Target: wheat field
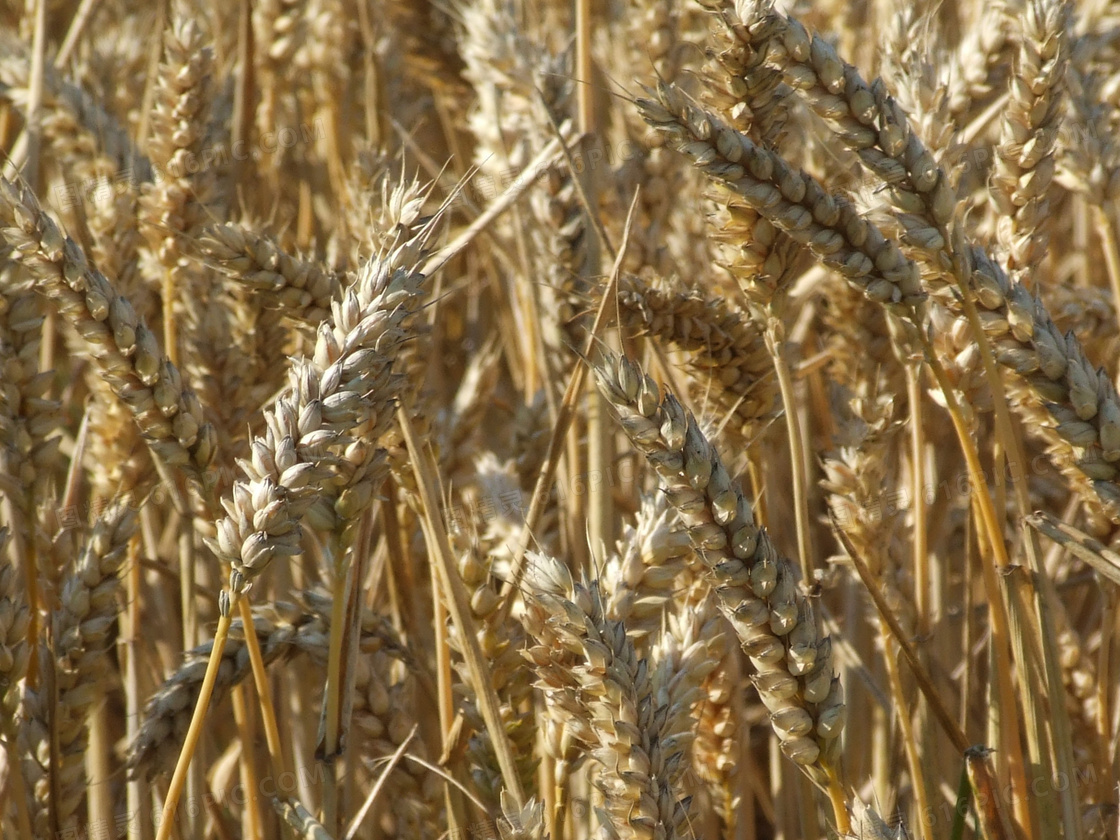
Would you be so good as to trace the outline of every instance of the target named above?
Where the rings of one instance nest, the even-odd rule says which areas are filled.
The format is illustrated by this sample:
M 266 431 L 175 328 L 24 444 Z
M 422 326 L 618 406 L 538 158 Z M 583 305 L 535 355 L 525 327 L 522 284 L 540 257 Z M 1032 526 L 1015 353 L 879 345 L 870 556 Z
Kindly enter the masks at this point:
M 1120 6 L 1103 0 L 325 0 L 30 1 L 0 4 L 0 829 L 3 840 L 591 840 L 1103 840 L 1120 837 Z

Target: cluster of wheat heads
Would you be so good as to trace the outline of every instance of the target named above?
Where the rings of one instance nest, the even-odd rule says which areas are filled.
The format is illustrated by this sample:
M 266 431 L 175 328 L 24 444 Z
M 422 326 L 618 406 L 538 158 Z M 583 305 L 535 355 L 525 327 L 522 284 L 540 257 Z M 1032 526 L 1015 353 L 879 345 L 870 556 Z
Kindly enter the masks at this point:
M 1120 10 L 1102 0 L 948 0 L 938 3 L 735 0 L 333 0 L 139 4 L 43 1 L 0 5 L 0 837 L 178 839 L 824 840 L 1107 840 L 1120 834 L 1120 667 L 1114 654 L 1120 569 Z

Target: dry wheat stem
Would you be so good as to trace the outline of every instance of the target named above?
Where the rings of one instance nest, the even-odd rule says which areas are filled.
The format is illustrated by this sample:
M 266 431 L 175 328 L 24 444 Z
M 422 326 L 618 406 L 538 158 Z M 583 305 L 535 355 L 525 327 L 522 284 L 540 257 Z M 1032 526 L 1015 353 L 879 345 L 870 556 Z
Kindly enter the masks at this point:
M 814 579 L 814 550 L 809 528 L 809 513 L 806 489 L 805 446 L 801 420 L 796 407 L 796 397 L 784 346 L 785 329 L 780 319 L 772 314 L 767 317 L 766 342 L 771 355 L 782 398 L 792 474 L 792 492 L 795 518 L 795 530 L 797 535 L 798 557 L 802 578 L 806 582 Z
M 888 627 L 914 674 L 920 688 L 945 733 L 958 751 L 963 755 L 971 745 L 953 715 L 941 699 L 932 679 L 928 674 L 909 640 L 908 635 L 899 622 L 859 552 L 843 531 L 838 529 L 837 533 L 852 563 L 864 584 L 875 605 L 880 617 Z
M 260 705 L 272 772 L 278 776 L 287 766 L 284 757 L 276 715 L 268 682 L 262 653 L 255 632 L 251 632 L 246 635 L 246 645 L 254 678 L 254 683 Z M 240 603 L 240 614 L 243 622 L 251 627 L 253 619 L 251 609 L 247 599 L 242 599 Z
M 534 487 L 529 509 L 525 517 L 525 527 L 511 563 L 510 584 L 504 594 L 503 615 L 508 615 L 512 595 L 517 589 L 523 569 L 523 561 L 532 536 L 532 530 L 537 524 L 554 480 L 562 442 L 566 436 L 575 413 L 575 403 L 582 391 L 586 372 L 584 365 L 575 365 L 570 376 L 561 406 L 549 440 L 547 453 Z M 615 262 L 598 307 L 584 347 L 584 359 L 589 358 L 608 323 L 610 302 L 615 299 L 621 272 L 622 259 L 625 254 L 633 222 L 638 196 L 634 195 L 628 211 L 622 241 L 615 258 Z M 603 245 L 610 251 L 612 247 L 606 240 Z
M 242 743 L 252 743 L 253 737 L 249 719 L 250 713 L 245 690 L 240 686 L 233 688 L 231 700 L 235 724 Z M 247 797 L 245 820 L 248 835 L 256 837 L 263 833 L 262 824 L 260 796 L 255 793 Z M 239 760 L 239 770 L 247 789 L 255 792 L 259 790 L 260 778 L 255 757 L 244 750 Z
M 518 652 L 525 638 L 520 625 L 499 621 L 500 596 L 499 588 L 508 552 L 518 539 L 523 523 L 518 515 L 490 519 L 485 534 L 470 537 L 471 546 L 458 552 L 458 572 L 466 589 L 472 614 L 477 623 L 479 644 L 489 665 L 488 676 L 500 701 L 500 714 L 511 741 L 523 790 L 531 790 L 536 766 L 534 751 L 537 725 L 519 711 L 532 703 L 532 690 L 522 673 L 523 662 Z M 471 670 L 464 662 L 456 666 L 463 684 L 455 689 L 468 694 L 461 709 L 465 720 L 473 731 L 467 743 L 467 756 L 475 786 L 492 807 L 497 807 L 503 790 L 501 769 L 494 746 L 489 739 L 486 722 L 480 712 Z M 513 460 L 500 464 L 488 453 L 477 459 L 480 491 L 492 498 L 509 498 L 512 493 L 521 494 Z M 452 626 L 449 630 L 449 644 L 465 659 L 465 645 L 458 627 Z
M 195 706 L 168 789 L 163 808 L 160 814 L 157 840 L 170 840 L 175 823 L 179 802 L 187 782 L 187 775 L 199 740 L 216 682 L 223 653 L 230 629 L 232 608 L 236 606 L 232 601 L 240 601 L 241 596 L 235 593 L 226 605 L 216 627 L 208 662 Z
M 416 735 L 417 727 L 415 725 L 394 753 L 385 763 L 385 767 L 371 788 L 362 806 L 354 816 L 348 829 L 343 840 L 354 840 L 357 833 L 366 815 L 378 796 L 390 774 L 399 762 Z
M 440 508 L 435 491 L 437 474 L 428 454 L 415 439 L 407 413 L 402 410 L 398 414 L 425 507 L 425 512 L 428 522 L 428 535 L 432 542 L 430 548 L 436 556 L 436 567 L 454 623 L 460 628 L 467 647 L 465 658 L 471 671 L 476 694 L 482 702 L 480 710 L 486 723 L 488 732 L 495 749 L 507 790 L 518 808 L 526 801 L 509 740 L 501 719 L 500 706 L 491 683 L 483 671 L 484 658 L 478 642 L 478 636 L 461 581 L 455 571 L 452 551 L 441 521 L 436 514 Z
M 1029 659 L 1023 652 L 1025 641 L 1022 634 L 1012 634 L 1009 625 L 1009 606 L 1018 606 L 1018 602 L 1004 600 L 1004 590 L 996 576 L 996 569 L 1006 569 L 1010 562 L 990 493 L 982 491 L 973 495 L 971 501 L 993 555 L 992 562 L 981 563 L 984 586 L 989 599 L 996 675 L 994 682 L 1001 696 L 1010 697 L 1014 693 L 1010 656 L 1013 645 L 1023 668 Z M 969 474 L 979 489 L 985 487 L 984 476 L 976 447 L 965 426 L 959 404 L 948 382 L 944 369 L 926 338 L 922 336 L 927 362 L 945 397 L 960 447 L 965 457 Z M 1012 705 L 1000 714 L 1001 735 L 1006 743 L 1009 769 L 1013 783 L 1021 794 L 1016 800 L 1019 816 L 1024 825 L 1031 824 L 1024 792 L 1027 784 L 1019 734 L 1018 708 Z M 1025 695 L 1030 691 L 1028 680 L 1019 680 L 1020 691 Z M 1025 704 L 1029 709 L 1034 700 L 1027 695 Z
M 287 825 L 295 832 L 297 837 L 307 840 L 334 840 L 327 831 L 300 802 L 272 797 L 272 804 L 277 813 L 282 817 Z

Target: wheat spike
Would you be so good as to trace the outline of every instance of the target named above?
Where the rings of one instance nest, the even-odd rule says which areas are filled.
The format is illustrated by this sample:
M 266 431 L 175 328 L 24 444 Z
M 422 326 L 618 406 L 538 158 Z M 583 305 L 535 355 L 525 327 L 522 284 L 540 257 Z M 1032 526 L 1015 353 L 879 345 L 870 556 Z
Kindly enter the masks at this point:
M 733 626 L 756 671 L 754 681 L 771 714 L 771 720 L 784 752 L 800 766 L 834 761 L 844 710 L 842 688 L 831 667 L 831 641 L 822 633 L 813 610 L 795 580 L 795 568 L 774 547 L 765 531 L 756 525 L 751 507 L 727 472 L 717 452 L 673 395 L 660 396 L 656 385 L 628 358 L 609 355 L 595 368 L 602 392 L 618 411 L 624 431 L 652 465 L 685 524 L 720 601 L 720 607 Z

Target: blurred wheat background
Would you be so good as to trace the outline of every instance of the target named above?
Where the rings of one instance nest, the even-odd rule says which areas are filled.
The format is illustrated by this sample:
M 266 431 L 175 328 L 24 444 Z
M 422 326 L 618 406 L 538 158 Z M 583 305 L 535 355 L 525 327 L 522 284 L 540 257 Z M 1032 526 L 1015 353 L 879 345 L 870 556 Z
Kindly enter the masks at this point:
M 795 0 L 242 0 L 230 3 L 34 0 L 0 5 L 0 828 L 3 839 L 696 840 L 1103 840 L 1118 837 L 1120 501 L 1120 6 L 1104 0 Z

